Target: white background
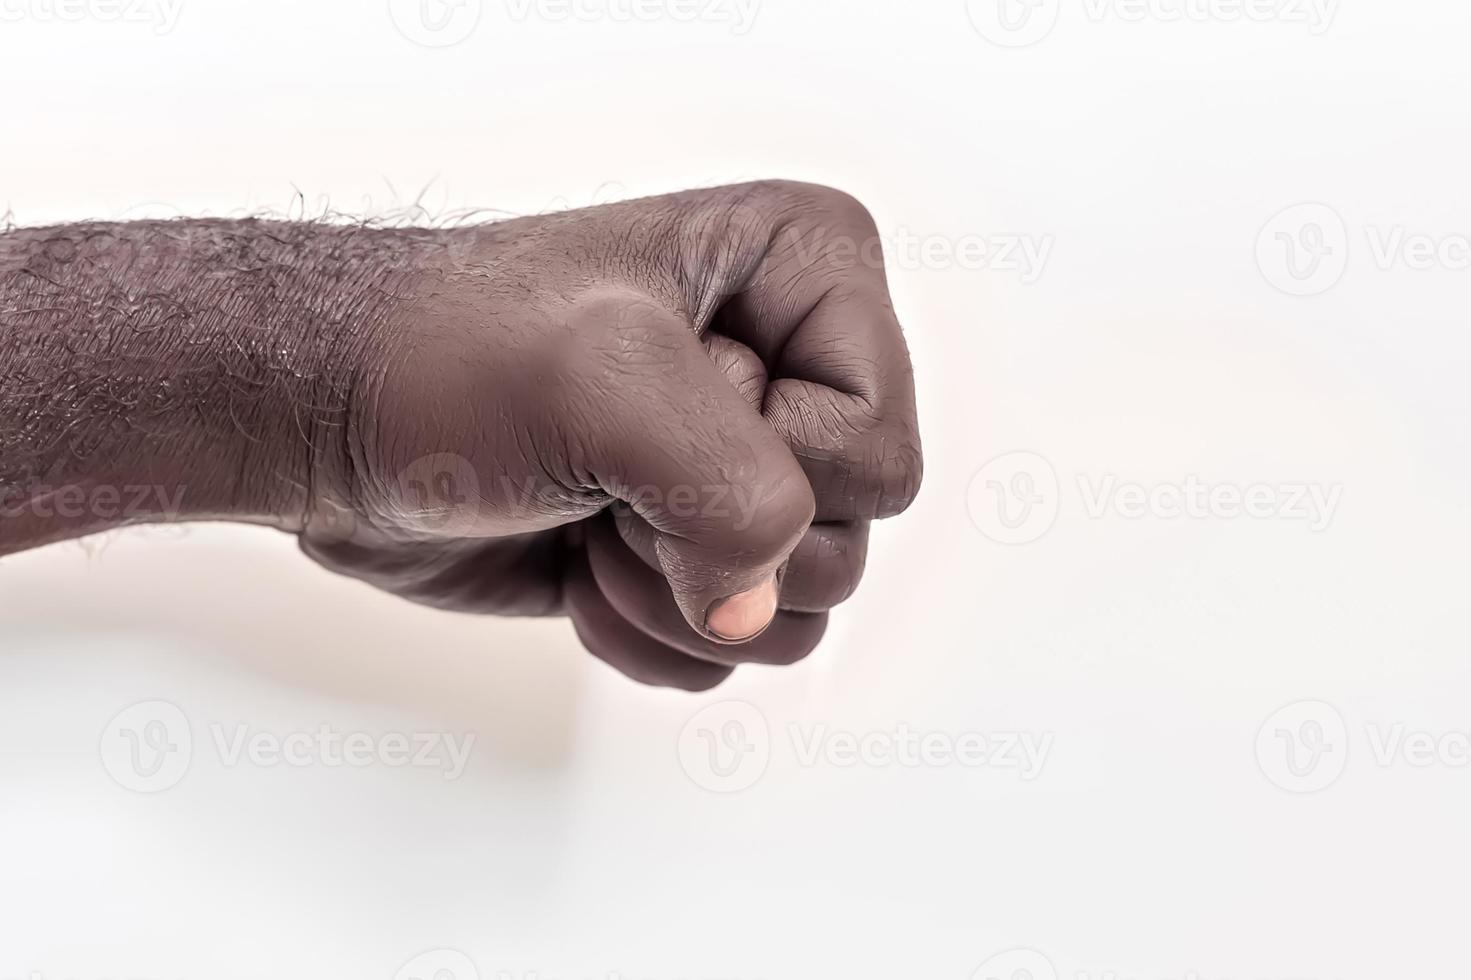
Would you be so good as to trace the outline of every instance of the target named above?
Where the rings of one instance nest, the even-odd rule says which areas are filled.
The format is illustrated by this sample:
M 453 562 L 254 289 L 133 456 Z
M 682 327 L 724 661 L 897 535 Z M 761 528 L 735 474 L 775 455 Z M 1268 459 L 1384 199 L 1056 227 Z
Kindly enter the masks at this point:
M 184 0 L 176 21 L 114 19 L 105 0 L 70 18 L 50 0 L 0 0 L 0 201 L 20 224 L 127 215 L 398 212 L 420 201 L 425 220 L 471 206 L 525 213 L 766 175 L 834 183 L 865 199 L 887 236 L 930 243 L 918 258 L 891 251 L 893 289 L 915 358 L 929 466 L 915 509 L 877 531 L 867 580 L 811 661 L 790 670 L 745 669 L 720 690 L 696 697 L 638 688 L 580 652 L 566 623 L 482 620 L 425 611 L 318 570 L 273 532 L 209 527 L 145 531 L 47 549 L 0 563 L 0 979 L 75 980 L 278 977 L 425 980 L 777 980 L 830 977 L 1285 980 L 1465 975 L 1468 768 L 1467 457 L 1470 11 L 1455 0 L 1341 0 L 1328 23 L 1284 0 L 1265 21 L 1229 0 L 1153 0 L 1151 7 L 1043 0 L 1019 35 L 998 33 L 995 1 L 763 0 L 743 34 L 725 6 L 687 0 L 590 0 L 565 19 L 557 5 L 485 0 L 439 34 L 415 27 L 416 5 L 373 0 Z M 457 780 L 423 768 L 227 765 L 210 727 L 257 732 L 476 733 L 470 765 Z M 1051 746 L 1036 779 L 1001 766 L 802 763 L 809 737 L 895 733 L 1025 733 Z M 1337 492 L 1331 521 L 1143 507 L 1091 499 L 1105 485 L 1180 486 L 1192 479 L 1211 488 Z M 119 785 L 119 711 L 155 699 L 175 705 L 193 745 L 182 779 L 152 794 Z M 954 252 L 1009 241 L 1051 244 L 1038 273 Z M 744 718 L 734 783 L 701 761 L 702 738 Z M 1449 736 L 1424 766 L 1375 749 L 1397 735 Z M 1448 248 L 1423 263 L 1381 254 L 1397 236 L 1429 236 Z

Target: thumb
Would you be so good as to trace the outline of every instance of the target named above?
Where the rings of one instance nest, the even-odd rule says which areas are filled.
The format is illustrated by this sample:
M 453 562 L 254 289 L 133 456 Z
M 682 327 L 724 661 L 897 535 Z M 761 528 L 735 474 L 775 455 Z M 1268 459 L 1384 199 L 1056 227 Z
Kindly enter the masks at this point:
M 628 506 L 655 530 L 655 554 L 685 620 L 700 634 L 717 641 L 742 642 L 759 634 L 775 617 L 779 596 L 778 573 L 814 518 L 815 502 L 808 480 L 786 443 L 713 363 L 688 322 L 653 304 L 621 298 L 599 300 L 582 308 L 600 333 L 615 332 L 608 342 L 594 345 L 599 362 L 593 371 L 602 400 L 598 405 L 588 467 L 604 491 Z

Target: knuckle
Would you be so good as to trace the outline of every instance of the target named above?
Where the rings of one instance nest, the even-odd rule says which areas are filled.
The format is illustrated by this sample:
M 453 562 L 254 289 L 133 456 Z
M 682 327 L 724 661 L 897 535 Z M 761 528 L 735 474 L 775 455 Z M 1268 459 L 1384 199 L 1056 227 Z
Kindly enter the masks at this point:
M 864 203 L 851 193 L 831 187 L 817 187 L 813 197 L 814 203 L 823 211 L 833 216 L 842 223 L 862 232 L 869 233 L 876 233 L 877 225 L 873 215 Z
M 783 584 L 782 608 L 792 611 L 805 612 L 825 611 L 842 603 L 852 596 L 861 581 L 863 569 L 861 561 L 856 563 L 838 559 L 828 558 L 793 563 Z
M 786 478 L 765 487 L 754 485 L 749 489 L 756 497 L 754 504 L 741 520 L 747 526 L 740 529 L 748 547 L 764 556 L 774 557 L 786 554 L 793 548 L 814 520 L 817 502 L 808 481 L 799 473 L 795 478 Z
M 877 509 L 877 517 L 890 517 L 898 515 L 908 508 L 917 497 L 923 480 L 923 456 L 917 438 L 895 442 L 890 451 L 885 454 L 878 471 L 878 483 L 879 495 Z
M 885 518 L 895 516 L 906 510 L 917 498 L 923 479 L 923 455 L 918 435 L 911 428 L 896 434 L 891 428 L 868 433 L 864 438 L 858 466 L 865 497 L 872 501 L 873 518 Z
M 809 213 L 821 214 L 844 220 L 861 227 L 875 227 L 873 216 L 861 200 L 851 193 L 829 185 L 787 180 L 766 180 L 750 185 L 757 194 L 798 208 Z
M 878 226 L 868 207 L 855 195 L 832 186 L 786 180 L 766 180 L 733 188 L 737 210 L 758 217 L 753 223 L 777 232 L 785 229 L 810 246 L 817 243 L 863 251 L 865 245 L 878 239 Z

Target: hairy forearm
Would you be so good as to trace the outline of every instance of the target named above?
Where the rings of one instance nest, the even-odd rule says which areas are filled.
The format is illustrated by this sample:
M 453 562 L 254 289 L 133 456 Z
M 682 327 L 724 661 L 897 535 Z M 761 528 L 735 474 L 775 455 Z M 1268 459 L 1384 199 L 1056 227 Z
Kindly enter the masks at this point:
M 247 220 L 84 224 L 10 231 L 0 236 L 0 554 L 125 524 L 175 520 L 231 519 L 298 530 L 312 500 L 314 482 L 343 466 L 343 425 L 366 350 L 382 343 L 400 297 L 430 256 L 445 249 L 444 233 Z

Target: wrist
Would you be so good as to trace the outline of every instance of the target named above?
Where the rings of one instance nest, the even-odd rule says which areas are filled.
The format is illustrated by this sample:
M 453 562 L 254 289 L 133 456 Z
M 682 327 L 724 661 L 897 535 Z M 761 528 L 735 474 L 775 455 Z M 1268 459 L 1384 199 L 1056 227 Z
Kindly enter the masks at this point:
M 251 221 L 186 221 L 23 229 L 0 238 L 0 553 L 130 523 L 224 519 L 298 530 L 319 480 L 336 471 L 341 431 L 361 369 L 380 340 L 403 281 L 415 268 L 404 254 L 417 246 L 400 235 L 353 228 Z

